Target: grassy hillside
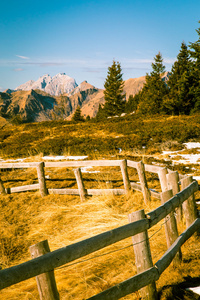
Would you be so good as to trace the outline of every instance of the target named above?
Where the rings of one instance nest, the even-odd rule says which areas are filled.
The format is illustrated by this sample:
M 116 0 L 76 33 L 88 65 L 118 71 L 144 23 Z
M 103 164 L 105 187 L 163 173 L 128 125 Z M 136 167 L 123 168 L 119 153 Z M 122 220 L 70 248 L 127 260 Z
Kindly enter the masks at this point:
M 193 139 L 200 140 L 200 115 L 192 116 L 181 116 L 177 117 L 161 116 L 156 116 L 152 118 L 146 118 L 134 115 L 130 115 L 122 118 L 116 118 L 108 119 L 103 122 L 98 122 L 72 123 L 68 121 L 52 121 L 37 123 L 5 126 L 1 129 L 0 136 L 0 156 L 9 158 L 24 157 L 41 154 L 44 155 L 54 154 L 59 155 L 63 154 L 80 155 L 90 154 L 90 156 L 110 154 L 116 154 L 119 147 L 127 153 L 132 154 L 140 151 L 146 147 L 146 154 L 152 154 L 156 152 L 160 152 L 164 149 L 180 149 L 182 143 Z
M 111 159 L 128 157 L 134 160 L 142 159 L 149 163 L 155 154 L 166 148 L 176 149 L 183 148 L 182 143 L 192 139 L 198 142 L 199 136 L 200 116 L 192 117 L 157 117 L 145 120 L 131 116 L 122 119 L 115 118 L 103 123 L 95 123 L 91 122 L 79 124 L 60 121 L 47 122 L 14 126 L 5 125 L 0 133 L 1 158 L 37 156 L 26 159 L 31 161 L 41 160 L 41 155 L 58 154 L 88 155 L 92 159 L 106 157 Z M 90 197 L 85 201 L 81 203 L 79 196 L 51 195 L 41 198 L 40 193 L 38 191 L 0 196 L 0 224 L 0 267 L 5 268 L 26 261 L 30 259 L 29 246 L 43 240 L 48 239 L 51 251 L 128 223 L 127 215 L 134 211 L 144 208 L 146 213 L 159 206 L 160 202 L 154 198 L 148 206 L 144 204 L 142 194 L 138 192 L 132 192 L 128 195 L 120 196 L 108 196 Z M 86 299 L 136 274 L 135 261 L 131 237 L 81 259 L 78 263 L 68 265 L 54 271 L 61 299 Z M 182 247 L 183 257 L 183 262 L 175 268 L 171 266 L 165 271 L 157 283 L 159 291 L 164 285 L 171 285 L 183 282 L 185 276 L 200 277 L 199 262 L 199 237 L 193 237 Z M 117 168 L 95 168 L 102 173 L 87 173 L 82 175 L 87 188 L 104 188 L 110 180 L 114 180 L 114 186 L 119 188 L 123 186 L 122 178 Z M 39 299 L 35 278 L 26 281 L 0 291 L 1 300 L 22 299 Z M 37 175 L 34 169 L 3 171 L 0 175 L 6 186 L 8 187 L 37 183 Z M 47 169 L 45 174 L 50 176 L 47 182 L 47 187 L 64 187 L 77 188 L 72 169 Z M 161 222 L 149 231 L 151 249 L 154 263 L 158 260 L 167 249 L 163 222 Z M 156 176 L 149 175 L 148 180 L 150 188 L 161 189 Z M 173 296 L 167 298 L 166 294 L 170 295 L 171 291 L 164 290 L 161 299 L 180 299 Z M 133 171 L 129 174 L 132 180 L 138 180 L 136 173 Z M 179 233 L 185 230 L 184 220 L 179 226 Z M 123 299 L 139 299 L 137 293 Z M 117 148 L 122 148 L 121 154 Z M 87 261 L 83 261 L 93 257 L 95 258 Z

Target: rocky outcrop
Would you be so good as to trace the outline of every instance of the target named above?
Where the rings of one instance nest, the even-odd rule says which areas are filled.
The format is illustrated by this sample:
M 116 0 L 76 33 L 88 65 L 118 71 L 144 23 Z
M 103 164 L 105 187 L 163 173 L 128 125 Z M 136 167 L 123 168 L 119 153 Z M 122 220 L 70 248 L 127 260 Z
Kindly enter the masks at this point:
M 15 90 L 7 89 L 3 92 L 9 94 L 10 94 L 14 92 L 15 92 Z
M 68 95 L 72 108 L 72 114 L 76 109 L 78 105 L 82 108 L 81 109 L 82 115 L 86 117 L 88 114 L 90 117 L 94 117 L 96 115 L 97 111 L 95 108 L 94 110 L 95 104 L 98 108 L 100 101 L 100 97 L 99 97 L 102 90 L 99 89 L 90 84 L 85 81 L 78 86 L 70 93 Z M 70 116 L 66 119 L 70 119 L 72 115 L 70 113 Z M 92 109 L 90 109 L 91 107 L 92 105 Z

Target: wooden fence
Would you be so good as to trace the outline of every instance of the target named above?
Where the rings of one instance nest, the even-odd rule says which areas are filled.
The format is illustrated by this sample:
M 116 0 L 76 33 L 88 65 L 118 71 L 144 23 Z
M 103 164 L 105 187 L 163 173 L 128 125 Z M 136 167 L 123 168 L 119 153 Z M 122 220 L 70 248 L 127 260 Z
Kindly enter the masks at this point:
M 183 177 L 180 182 L 182 190 L 179 189 L 179 177 L 177 172 L 172 172 L 168 173 L 166 169 L 153 166 L 145 165 L 145 170 L 158 173 L 161 183 L 162 191 L 159 195 L 161 199 L 161 206 L 145 215 L 144 210 L 138 211 L 129 215 L 129 224 L 102 233 L 74 244 L 50 252 L 48 242 L 44 241 L 30 247 L 31 254 L 33 259 L 21 264 L 0 271 L 0 289 L 5 288 L 17 283 L 36 276 L 40 297 L 42 299 L 59 299 L 59 294 L 57 290 L 54 274 L 54 269 L 113 244 L 126 238 L 132 236 L 138 274 L 116 285 L 105 291 L 90 298 L 92 300 L 114 300 L 119 299 L 138 290 L 145 299 L 157 299 L 157 294 L 155 282 L 169 265 L 173 261 L 176 265 L 181 259 L 181 247 L 195 232 L 200 230 L 200 220 L 197 216 L 197 212 L 194 195 L 199 189 L 197 181 L 193 181 L 191 177 Z M 153 266 L 148 236 L 148 230 L 154 226 L 165 217 L 166 235 L 168 250 Z M 128 179 L 127 165 L 141 170 L 140 176 L 140 189 L 147 188 L 146 183 L 142 184 L 142 180 L 146 180 L 144 173 L 144 165 L 140 163 L 122 161 L 111 161 L 110 165 L 120 166 L 123 169 L 122 174 L 124 182 L 125 190 L 130 190 L 131 184 Z M 174 213 L 175 209 L 179 209 L 180 215 L 184 213 L 186 221 L 186 229 L 179 237 L 177 229 L 177 219 L 179 222 L 179 217 L 175 218 Z M 36 164 L 38 174 L 39 184 L 43 186 L 44 195 L 46 191 L 44 187 L 44 164 Z M 46 167 L 54 165 L 54 167 L 69 166 L 67 162 L 65 163 L 46 163 Z M 96 161 L 95 165 L 103 165 L 107 165 L 107 161 Z M 80 162 L 75 162 L 70 162 L 71 166 L 80 166 Z M 80 177 L 80 172 L 77 170 L 76 178 Z M 149 189 L 142 193 L 149 195 Z M 84 166 L 88 162 L 81 162 Z M 83 189 L 83 196 L 86 191 Z M 3 192 L 3 183 L 1 189 Z
M 166 180 L 166 174 L 171 171 L 165 168 L 152 165 L 145 164 L 145 165 L 141 162 L 136 162 L 128 160 L 95 160 L 93 161 L 77 161 L 55 162 L 43 162 L 35 163 L 37 162 L 25 163 L 0 163 L 0 170 L 7 169 L 14 169 L 35 168 L 37 169 L 38 183 L 29 185 L 13 187 L 9 188 L 5 188 L 3 182 L 0 177 L 0 193 L 12 193 L 28 191 L 35 190 L 40 190 L 41 196 L 46 196 L 44 195 L 51 194 L 80 195 L 81 200 L 85 199 L 87 195 L 102 195 L 113 193 L 111 194 L 118 195 L 128 193 L 130 189 L 141 191 L 143 194 L 145 203 L 151 200 L 151 196 L 156 198 L 160 198 L 160 193 L 156 191 L 149 189 L 146 177 L 146 172 L 154 173 L 158 174 L 163 192 L 166 188 L 167 183 Z M 124 187 L 123 189 L 116 189 L 112 188 L 102 189 L 86 189 L 84 183 L 83 177 L 81 171 L 81 167 L 119 167 L 121 171 Z M 67 188 L 57 189 L 47 189 L 46 185 L 45 170 L 47 168 L 75 168 L 74 172 L 78 188 L 78 189 Z M 128 168 L 132 168 L 136 169 L 139 177 L 140 184 L 129 181 Z M 176 181 L 179 181 L 180 174 Z

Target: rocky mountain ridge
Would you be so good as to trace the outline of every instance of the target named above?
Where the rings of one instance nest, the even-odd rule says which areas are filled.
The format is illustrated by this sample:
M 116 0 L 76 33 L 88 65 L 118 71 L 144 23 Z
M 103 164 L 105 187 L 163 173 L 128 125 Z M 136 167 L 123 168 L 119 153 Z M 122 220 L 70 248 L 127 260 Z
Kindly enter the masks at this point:
M 75 86 L 72 90 L 66 88 L 67 92 L 63 93 L 58 96 L 52 95 L 54 88 L 50 89 L 51 93 L 48 93 L 40 89 L 20 90 L 15 91 L 7 90 L 0 94 L 0 116 L 6 119 L 11 119 L 17 117 L 24 122 L 37 122 L 58 119 L 66 119 L 70 120 L 78 105 L 79 107 L 80 105 L 82 114 L 85 118 L 88 114 L 91 117 L 95 117 L 97 113 L 100 104 L 104 104 L 104 96 L 103 89 L 99 89 L 90 84 L 86 81 L 84 81 L 78 87 L 76 83 Z M 126 94 L 126 99 L 127 101 L 129 96 L 137 94 L 142 88 L 145 82 L 145 76 L 137 78 L 131 78 L 125 81 L 124 90 Z M 29 81 L 28 83 L 24 84 L 23 88 L 28 89 L 30 83 L 32 87 L 37 86 L 33 81 Z M 45 77 L 40 77 L 40 85 L 46 80 L 45 82 L 50 82 L 49 76 Z M 167 72 L 163 78 L 166 81 L 169 76 Z M 49 85 L 43 86 L 43 89 Z M 58 78 L 58 75 L 53 77 Z M 65 76 L 61 74 L 61 77 Z

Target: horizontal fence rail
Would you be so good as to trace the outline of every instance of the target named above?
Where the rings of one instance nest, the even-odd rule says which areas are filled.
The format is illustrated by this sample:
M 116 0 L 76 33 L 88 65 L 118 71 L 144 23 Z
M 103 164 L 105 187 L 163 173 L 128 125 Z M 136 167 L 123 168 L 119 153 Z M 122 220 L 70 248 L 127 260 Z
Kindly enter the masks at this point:
M 125 225 L 109 231 L 103 233 L 90 238 L 68 246 L 61 248 L 29 261 L 13 267 L 6 269 L 0 271 L 0 289 L 4 288 L 19 282 L 38 275 L 42 273 L 48 272 L 52 270 L 65 264 L 87 255 L 126 238 L 139 233 L 149 228 L 149 223 L 148 219 L 144 219 L 139 221 Z

